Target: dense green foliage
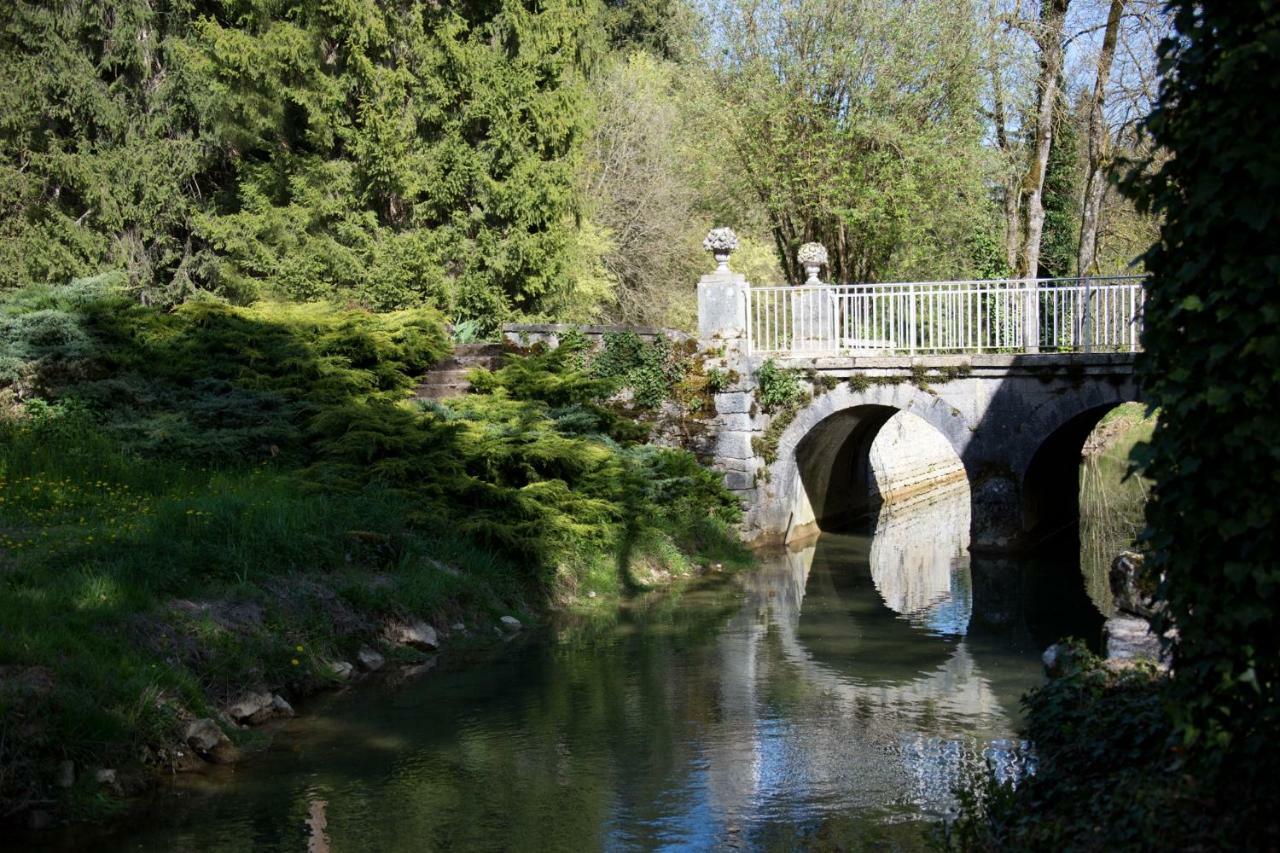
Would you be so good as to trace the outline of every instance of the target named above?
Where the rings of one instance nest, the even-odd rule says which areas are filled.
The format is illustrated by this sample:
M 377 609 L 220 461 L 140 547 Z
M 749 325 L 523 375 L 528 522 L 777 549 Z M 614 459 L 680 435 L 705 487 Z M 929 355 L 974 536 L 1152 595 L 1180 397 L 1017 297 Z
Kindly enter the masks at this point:
M 710 225 L 731 224 L 743 238 L 734 266 L 758 283 L 798 278 L 795 247 L 812 238 L 828 244 L 833 279 L 950 278 L 1003 273 L 1000 214 L 991 190 L 1023 148 L 1018 142 L 990 151 L 989 79 L 1014 81 L 1023 58 L 1009 39 L 984 59 L 983 46 L 1002 25 L 976 3 L 960 15 L 946 4 L 866 3 L 854 15 L 830 0 L 813 0 L 777 7 L 750 1 L 634 0 L 464 3 L 291 0 L 77 0 L 57 5 L 19 0 L 0 11 L 0 122 L 0 289 L 121 271 L 144 300 L 169 305 L 208 293 L 238 305 L 260 298 L 349 301 L 379 311 L 429 306 L 486 334 L 508 319 L 609 320 L 692 327 L 694 280 L 709 267 L 699 241 Z M 1081 164 L 1056 140 L 1046 241 L 1071 240 Z M 1127 262 L 1151 224 L 1112 199 L 1101 255 L 1110 268 Z M 1012 92 L 999 121 L 1027 126 Z
M 1167 741 L 1172 729 L 1163 704 L 1162 679 L 1146 667 L 1114 672 L 1109 670 L 1080 643 L 1062 645 L 1060 655 L 1070 660 L 1066 673 L 1031 693 L 1025 701 L 1027 731 L 1034 733 L 1038 772 L 1021 780 L 1016 789 L 987 776 L 962 793 L 960 819 L 944 829 L 948 848 L 969 851 L 1018 850 L 1091 851 L 1193 849 L 1230 849 L 1238 828 L 1217 820 L 1221 815 L 1205 808 L 1194 785 L 1169 771 Z
M 682 476 L 688 467 L 670 454 L 636 453 L 629 448 L 645 432 L 604 405 L 621 383 L 607 371 L 587 373 L 572 346 L 509 356 L 508 364 L 479 384 L 489 393 L 415 410 L 405 402 L 415 378 L 447 351 L 438 317 L 426 310 L 378 315 L 314 305 L 263 304 L 250 309 L 193 301 L 170 313 L 132 303 L 107 283 L 92 281 L 65 288 L 24 290 L 0 305 L 0 319 L 10 332 L 1 358 L 26 404 L 85 414 L 126 453 L 161 455 L 165 460 L 225 464 L 270 460 L 299 467 L 312 488 L 351 490 L 371 485 L 403 491 L 424 503 L 420 514 L 455 518 L 461 529 L 531 562 L 530 569 L 554 572 L 556 555 L 580 536 L 597 542 L 614 525 L 631 523 L 626 510 L 645 499 L 646 483 Z M 709 473 L 697 482 L 695 498 L 720 507 Z M 651 345 L 637 352 L 665 354 L 669 348 Z
M 1187 746 L 1211 764 L 1221 762 L 1219 781 L 1249 784 L 1270 779 L 1280 737 L 1280 637 L 1273 627 L 1280 608 L 1280 521 L 1276 497 L 1280 490 L 1280 448 L 1274 438 L 1280 418 L 1280 303 L 1275 296 L 1280 257 L 1280 154 L 1275 147 L 1266 106 L 1280 94 L 1280 66 L 1273 46 L 1280 40 L 1280 3 L 1248 4 L 1176 3 L 1179 38 L 1162 44 L 1162 56 L 1173 68 L 1147 125 L 1155 140 L 1173 153 L 1152 177 L 1137 175 L 1127 186 L 1143 206 L 1165 216 L 1159 240 L 1145 256 L 1153 277 L 1147 296 L 1140 374 L 1146 392 L 1163 413 L 1141 467 L 1155 482 L 1146 538 L 1168 607 L 1162 626 L 1178 628 L 1176 721 Z
M 484 393 L 440 403 L 414 404 L 410 394 L 417 377 L 448 350 L 440 316 L 429 309 L 380 314 L 316 304 L 263 303 L 247 308 L 197 300 L 170 311 L 140 305 L 109 276 L 62 287 L 25 288 L 0 301 L 0 625 L 0 734 L 22 730 L 25 737 L 0 737 L 0 805 L 10 814 L 52 777 L 57 758 L 129 768 L 145 746 L 147 761 L 166 766 L 179 717 L 201 713 L 253 685 L 300 692 L 328 679 L 327 660 L 352 655 L 361 642 L 376 642 L 387 618 L 429 618 L 440 625 L 537 607 L 548 598 L 619 590 L 693 569 L 695 560 L 741 561 L 731 528 L 740 511 L 735 498 L 687 452 L 641 444 L 648 431 L 608 403 L 615 384 L 586 371 L 573 347 L 508 354 L 506 365 L 481 383 Z
M 1045 210 L 1044 231 L 1037 275 L 1041 277 L 1065 277 L 1076 274 L 1078 242 L 1081 209 L 1080 196 L 1082 192 L 1079 141 L 1079 132 L 1066 104 L 1059 104 L 1053 137 L 1046 169 L 1043 202 Z
M 1280 267 L 1280 163 L 1264 107 L 1280 94 L 1280 66 L 1273 46 L 1280 42 L 1280 3 L 1210 4 L 1175 2 L 1177 35 L 1160 46 L 1169 71 L 1146 129 L 1171 155 L 1133 169 L 1121 184 L 1145 213 L 1164 217 L 1159 239 L 1143 259 L 1151 274 L 1144 309 L 1143 351 L 1137 363 L 1144 392 L 1161 413 L 1149 442 L 1134 450 L 1139 472 L 1153 482 L 1142 540 L 1161 609 L 1152 626 L 1171 639 L 1172 678 L 1152 680 L 1108 673 L 1087 657 L 1080 672 L 1054 681 L 1030 696 L 1027 732 L 1044 756 L 1038 774 L 1014 790 L 989 784 L 968 802 L 952 839 L 963 849 L 1151 850 L 1274 849 L 1280 836 L 1275 768 L 1280 737 L 1280 643 L 1274 627 L 1280 608 L 1280 537 L 1276 496 L 1280 491 L 1280 451 L 1273 435 L 1280 420 L 1280 303 L 1274 298 Z
M 24 0 L 0 11 L 0 74 L 9 84 L 0 95 L 0 286 L 68 279 L 107 267 L 121 269 L 154 300 L 178 301 L 200 288 L 243 302 L 264 293 L 303 299 L 349 297 L 380 310 L 430 304 L 454 315 L 496 321 L 514 312 L 550 311 L 567 298 L 576 240 L 576 172 L 586 113 L 584 71 L 601 39 L 597 8 L 590 0 L 543 3 L 535 9 L 517 1 L 469 5 L 291 2 L 77 2 L 53 8 Z

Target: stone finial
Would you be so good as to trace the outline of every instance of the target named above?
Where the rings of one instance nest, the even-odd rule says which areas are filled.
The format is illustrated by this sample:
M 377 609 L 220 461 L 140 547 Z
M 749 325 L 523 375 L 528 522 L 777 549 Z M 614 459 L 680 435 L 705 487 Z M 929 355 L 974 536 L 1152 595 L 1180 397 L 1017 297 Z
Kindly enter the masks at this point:
M 806 284 L 821 284 L 818 275 L 820 268 L 828 263 L 828 254 L 826 248 L 821 243 L 809 242 L 800 246 L 797 252 L 797 260 L 805 269 L 807 276 Z
M 717 263 L 717 273 L 729 273 L 728 263 L 731 253 L 739 247 L 738 237 L 732 229 L 727 227 L 718 227 L 712 229 L 707 235 L 703 243 L 703 248 L 712 253 Z

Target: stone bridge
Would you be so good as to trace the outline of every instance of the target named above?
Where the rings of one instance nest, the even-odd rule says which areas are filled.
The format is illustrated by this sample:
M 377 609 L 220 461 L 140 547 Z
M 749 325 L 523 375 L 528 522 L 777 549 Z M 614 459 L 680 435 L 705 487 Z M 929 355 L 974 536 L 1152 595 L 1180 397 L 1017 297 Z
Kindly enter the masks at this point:
M 753 292 L 743 278 L 723 268 L 699 282 L 699 338 L 703 350 L 719 355 L 718 368 L 734 381 L 714 395 L 715 411 L 701 449 L 745 502 L 747 539 L 791 542 L 825 529 L 840 529 L 881 504 L 962 479 L 968 482 L 972 502 L 970 547 L 974 552 L 1011 553 L 1027 549 L 1078 520 L 1078 473 L 1083 443 L 1098 421 L 1116 405 L 1143 399 L 1134 379 L 1132 351 L 1085 352 L 1070 342 L 1051 353 L 1042 346 L 972 348 L 979 351 L 901 352 L 902 343 L 841 339 L 837 325 L 855 309 L 821 295 L 829 318 L 802 329 L 805 296 L 794 296 L 782 326 L 794 334 L 761 352 Z M 760 368 L 766 360 L 794 372 L 803 390 L 802 401 L 770 412 L 760 403 Z M 1062 328 L 1080 334 L 1079 314 L 1063 310 Z M 1054 342 L 1057 331 L 1040 315 L 1040 341 Z M 1055 310 L 1038 289 L 1033 297 L 1049 311 Z M 958 321 L 974 312 L 962 308 L 954 313 Z M 1013 318 L 1022 329 L 1028 328 L 1025 314 Z M 1136 333 L 1126 329 L 1123 341 L 1136 342 Z M 935 314 L 936 328 L 952 321 Z M 984 296 L 979 305 L 997 304 Z M 820 348 L 802 345 L 817 339 Z

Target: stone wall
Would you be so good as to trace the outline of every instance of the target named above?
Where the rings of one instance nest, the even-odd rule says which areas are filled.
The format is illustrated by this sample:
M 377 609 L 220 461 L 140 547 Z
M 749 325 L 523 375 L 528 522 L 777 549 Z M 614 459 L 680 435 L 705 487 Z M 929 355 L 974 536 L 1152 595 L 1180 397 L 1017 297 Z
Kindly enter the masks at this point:
M 592 348 L 597 349 L 603 345 L 603 339 L 606 334 L 612 333 L 631 332 L 647 343 L 661 337 L 674 341 L 681 341 L 692 337 L 687 333 L 676 330 L 636 326 L 616 325 L 551 324 L 503 324 L 502 331 L 504 340 L 520 346 L 531 346 L 537 343 L 543 343 L 550 347 L 558 346 L 560 338 L 565 334 L 574 330 L 586 337 Z

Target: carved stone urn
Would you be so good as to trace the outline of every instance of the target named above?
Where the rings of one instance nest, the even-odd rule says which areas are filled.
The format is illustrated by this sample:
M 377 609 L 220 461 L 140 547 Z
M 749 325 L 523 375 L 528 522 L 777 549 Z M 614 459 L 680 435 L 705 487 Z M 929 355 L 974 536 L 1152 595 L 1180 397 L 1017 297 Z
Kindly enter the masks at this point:
M 802 245 L 797 252 L 797 260 L 803 267 L 807 275 L 806 285 L 822 284 L 819 278 L 819 270 L 828 263 L 828 252 L 821 243 L 811 242 Z
M 728 264 L 731 253 L 738 248 L 739 242 L 738 237 L 732 229 L 727 227 L 718 227 L 712 229 L 707 235 L 703 243 L 703 248 L 712 253 L 717 263 L 716 273 L 730 273 Z

